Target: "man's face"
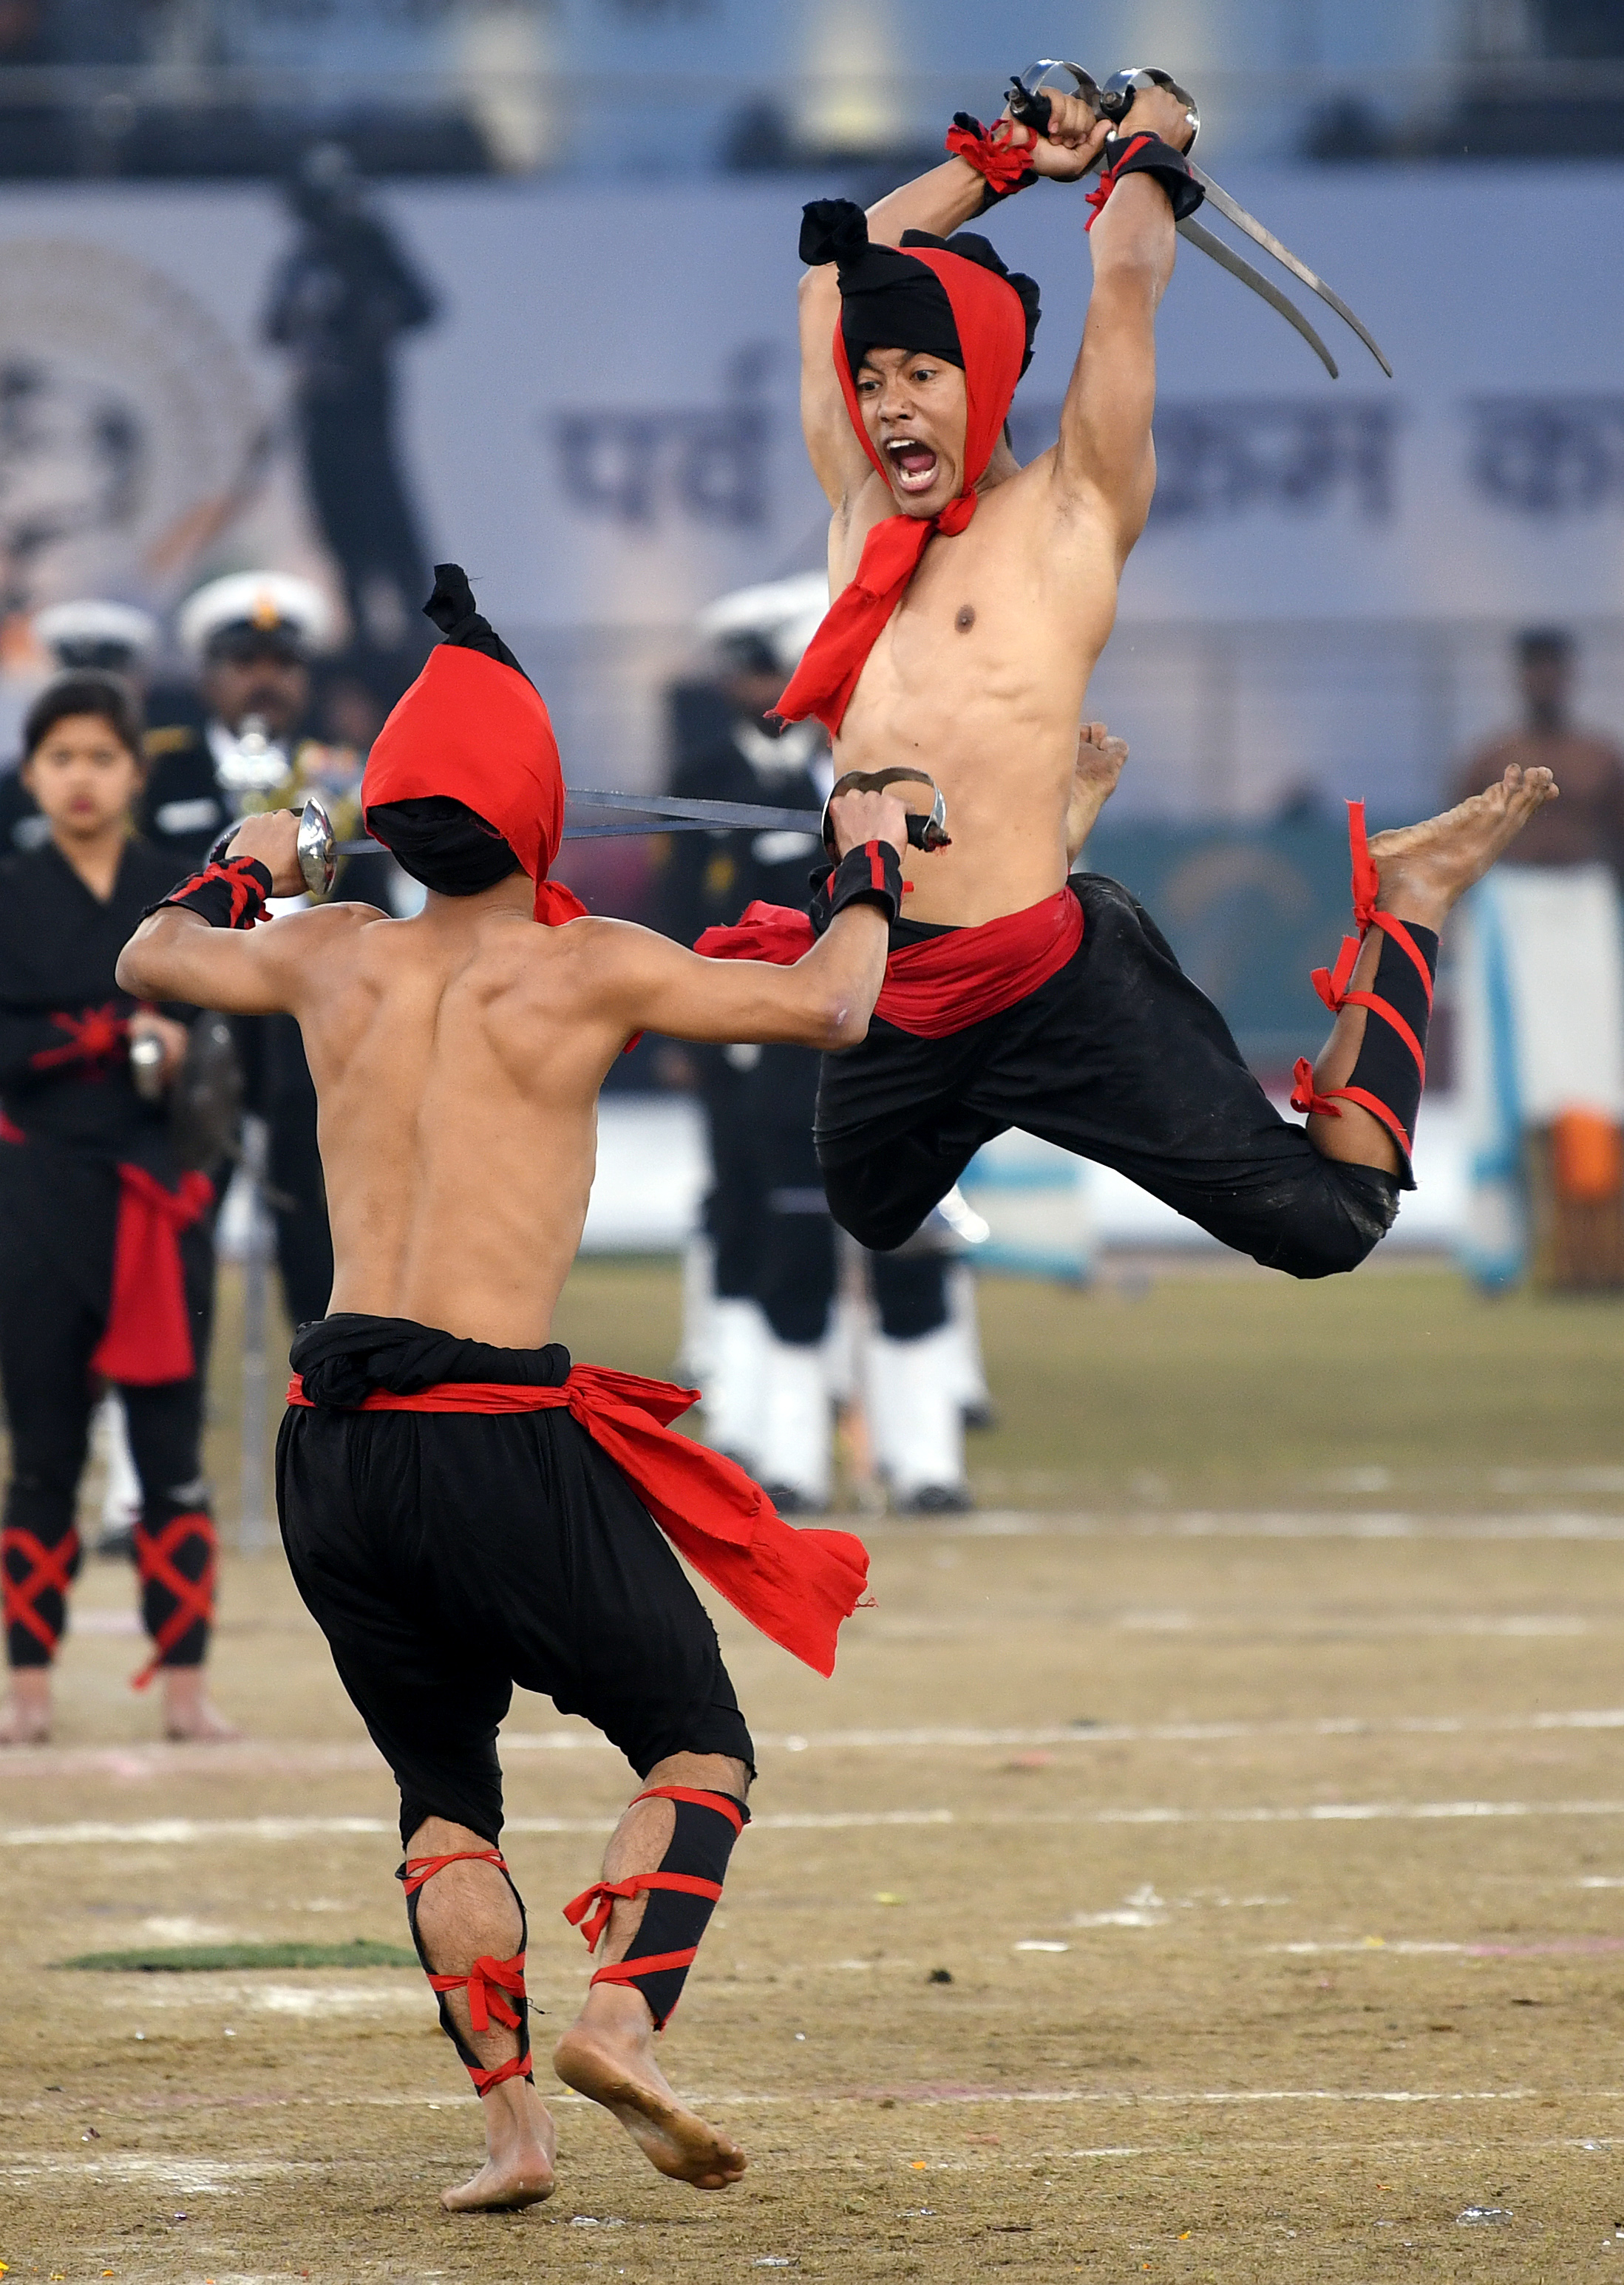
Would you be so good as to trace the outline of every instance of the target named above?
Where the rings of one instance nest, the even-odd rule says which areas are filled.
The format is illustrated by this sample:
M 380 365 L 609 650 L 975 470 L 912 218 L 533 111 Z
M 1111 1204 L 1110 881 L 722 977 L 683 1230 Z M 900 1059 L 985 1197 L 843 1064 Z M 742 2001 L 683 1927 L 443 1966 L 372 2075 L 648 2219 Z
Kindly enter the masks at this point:
M 967 403 L 963 370 L 932 354 L 886 349 L 868 349 L 855 378 L 856 394 L 867 432 L 879 453 L 895 498 L 904 513 L 923 519 L 937 515 L 964 489 Z
M 206 668 L 201 684 L 203 698 L 212 716 L 235 733 L 249 715 L 262 718 L 271 738 L 283 739 L 297 728 L 310 701 L 309 672 L 301 662 L 268 649 L 245 657 L 215 659 Z

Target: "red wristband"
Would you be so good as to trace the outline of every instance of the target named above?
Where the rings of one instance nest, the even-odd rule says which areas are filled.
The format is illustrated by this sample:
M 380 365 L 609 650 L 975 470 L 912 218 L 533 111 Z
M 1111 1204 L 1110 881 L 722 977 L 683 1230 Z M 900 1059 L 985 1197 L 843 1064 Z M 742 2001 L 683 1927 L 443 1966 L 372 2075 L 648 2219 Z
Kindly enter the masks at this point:
M 1008 139 L 997 140 L 995 130 L 989 130 L 969 113 L 957 113 L 945 137 L 945 147 L 950 154 L 961 158 L 984 177 L 987 186 L 980 210 L 1029 186 L 1038 177 L 1031 159 L 1031 146 L 1014 146 Z

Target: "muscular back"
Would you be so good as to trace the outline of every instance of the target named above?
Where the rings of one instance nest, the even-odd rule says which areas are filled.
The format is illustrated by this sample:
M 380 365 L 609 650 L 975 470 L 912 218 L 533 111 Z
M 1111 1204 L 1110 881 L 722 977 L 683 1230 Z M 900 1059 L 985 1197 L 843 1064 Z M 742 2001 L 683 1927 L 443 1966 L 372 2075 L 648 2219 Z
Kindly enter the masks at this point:
M 567 931 L 539 930 L 522 915 L 497 916 L 470 933 L 379 918 L 352 927 L 327 958 L 323 989 L 301 1013 L 319 1106 L 318 1128 L 336 1260 L 332 1309 L 402 1316 L 505 1346 L 530 1347 L 546 1339 L 553 1309 L 580 1238 L 595 1165 L 597 1087 L 624 1041 L 617 1028 L 579 1004 L 578 960 Z

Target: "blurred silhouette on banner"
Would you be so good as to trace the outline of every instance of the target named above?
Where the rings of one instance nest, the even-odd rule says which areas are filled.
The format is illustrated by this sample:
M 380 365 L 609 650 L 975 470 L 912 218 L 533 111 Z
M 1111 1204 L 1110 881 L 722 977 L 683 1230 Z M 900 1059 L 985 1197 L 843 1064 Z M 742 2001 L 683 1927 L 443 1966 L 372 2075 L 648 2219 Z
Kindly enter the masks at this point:
M 335 144 L 309 152 L 286 192 L 300 233 L 274 276 L 263 326 L 266 340 L 288 352 L 294 376 L 294 405 L 310 503 L 342 577 L 356 648 L 411 658 L 402 687 L 428 646 L 420 638 L 420 605 L 430 582 L 401 465 L 396 431 L 394 357 L 402 334 L 432 324 L 439 312 L 435 297 L 381 215 L 373 209 L 349 153 Z
M 1493 1291 L 1527 1275 L 1545 1290 L 1624 1289 L 1624 756 L 1612 742 L 1572 723 L 1574 642 L 1559 628 L 1524 632 L 1515 648 L 1524 714 L 1522 724 L 1484 746 L 1460 769 L 1453 792 L 1460 799 L 1494 781 L 1509 764 L 1552 767 L 1561 797 L 1540 813 L 1492 876 L 1471 891 L 1457 967 L 1461 1083 L 1467 1119 L 1467 1211 L 1462 1259 L 1476 1282 Z
M 713 1173 L 702 1234 L 689 1249 L 682 1368 L 702 1386 L 708 1438 L 757 1474 L 784 1512 L 820 1512 L 832 1499 L 835 1413 L 845 1414 L 855 1477 L 879 1480 L 899 1512 L 957 1512 L 971 1505 L 962 1458 L 965 1417 L 984 1417 L 987 1402 L 976 1332 L 973 1281 L 959 1263 L 961 1245 L 939 1213 L 897 1252 L 869 1255 L 840 1238 L 829 1213 L 812 1137 L 820 1057 L 809 1049 L 781 1045 L 668 1049 L 667 1074 L 693 1083 L 704 1110 Z M 827 606 L 827 581 L 819 572 L 739 592 L 709 607 L 699 624 L 718 656 L 714 703 L 706 710 L 687 686 L 674 713 L 698 733 L 679 760 L 671 790 L 682 796 L 819 812 L 833 781 L 827 740 L 817 724 L 778 725 L 772 712 Z M 717 831 L 671 836 L 663 881 L 664 928 L 690 945 L 708 925 L 734 922 L 752 900 L 804 907 L 809 871 L 822 852 L 814 830 Z

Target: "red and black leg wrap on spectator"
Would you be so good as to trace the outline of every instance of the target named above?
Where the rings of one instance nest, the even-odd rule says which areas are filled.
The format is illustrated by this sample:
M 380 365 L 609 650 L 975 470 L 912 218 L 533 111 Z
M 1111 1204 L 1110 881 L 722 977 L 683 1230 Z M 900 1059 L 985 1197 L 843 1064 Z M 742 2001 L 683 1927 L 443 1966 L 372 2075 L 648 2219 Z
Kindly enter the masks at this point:
M 134 1551 L 141 1589 L 143 1619 L 153 1645 L 148 1662 L 131 1677 L 131 1687 L 144 1690 L 161 1669 L 196 1668 L 204 1661 L 213 1621 L 216 1574 L 217 1535 L 212 1516 L 200 1501 L 205 1485 L 187 1485 L 181 1497 L 166 1496 L 150 1504 L 134 1528 Z
M 406 1859 L 396 1874 L 404 1888 L 410 1933 L 428 1980 L 437 1998 L 440 2022 L 482 2098 L 495 2086 L 519 2077 L 533 2083 L 533 2064 L 528 2029 L 529 2006 L 523 1976 L 529 1929 L 522 1900 L 498 1849 L 493 1849 Z M 500 1962 L 486 1955 L 475 1959 L 466 1975 L 440 1974 L 434 1969 L 419 1933 L 419 1890 L 448 1865 L 464 1860 L 490 1863 L 500 1872 L 512 1894 L 521 1918 L 521 1946 L 513 1958 Z M 486 2069 L 463 2037 L 448 2009 L 446 1993 L 467 1989 L 471 2030 L 482 2035 L 494 2022 L 517 2033 L 518 2053 L 501 2065 Z
M 634 1984 L 647 2003 L 656 2029 L 663 2029 L 673 2012 L 722 1888 L 733 1846 L 749 1818 L 746 1806 L 728 1794 L 676 1786 L 657 1786 L 636 1798 L 671 1800 L 676 1811 L 673 1836 L 657 1872 L 636 1873 L 619 1882 L 599 1881 L 564 1907 L 564 1918 L 580 1928 L 590 1950 L 594 1951 L 608 1924 L 615 1901 L 647 1895 L 643 1918 L 624 1959 L 597 1970 L 592 1983 Z
M 1016 146 L 1008 138 L 1011 122 L 1000 122 L 990 130 L 970 113 L 955 113 L 945 141 L 948 153 L 961 158 L 984 177 L 985 188 L 978 214 L 985 214 L 990 208 L 1031 185 L 1038 178 L 1032 162 L 1032 145 Z
M 177 906 L 199 914 L 214 928 L 250 929 L 263 917 L 273 886 L 271 870 L 259 860 L 240 856 L 209 862 L 204 869 L 182 882 L 163 899 L 145 909 L 144 918 L 169 906 Z
M 1425 1049 L 1439 950 L 1437 933 L 1376 908 L 1380 877 L 1368 851 L 1363 803 L 1349 803 L 1353 897 L 1359 935 L 1345 938 L 1334 970 L 1315 970 L 1311 978 L 1322 1001 L 1335 1015 L 1346 1006 L 1361 1006 L 1369 1012 L 1359 1055 L 1346 1084 L 1319 1095 L 1313 1085 L 1313 1066 L 1306 1056 L 1296 1063 L 1293 1109 L 1339 1118 L 1338 1101 L 1353 1102 L 1377 1118 L 1389 1131 L 1403 1156 L 1401 1186 L 1415 1188 L 1411 1165 L 1417 1114 L 1425 1077 Z M 1355 992 L 1348 987 L 1364 941 L 1372 926 L 1380 930 L 1383 939 L 1373 990 Z
M 8 1519 L 0 1535 L 0 1571 L 4 1582 L 4 1614 L 9 1664 L 13 1668 L 46 1666 L 52 1662 L 65 1625 L 67 1594 L 81 1562 L 81 1545 L 76 1528 L 70 1526 L 65 1536 L 52 1542 Z
M 1102 147 L 1097 188 L 1088 194 L 1087 202 L 1093 210 L 1087 229 L 1091 230 L 1119 180 L 1130 173 L 1145 172 L 1154 175 L 1170 198 L 1175 221 L 1182 221 L 1194 213 L 1204 200 L 1205 190 L 1194 176 L 1187 157 L 1154 133 L 1142 132 L 1107 137 Z

